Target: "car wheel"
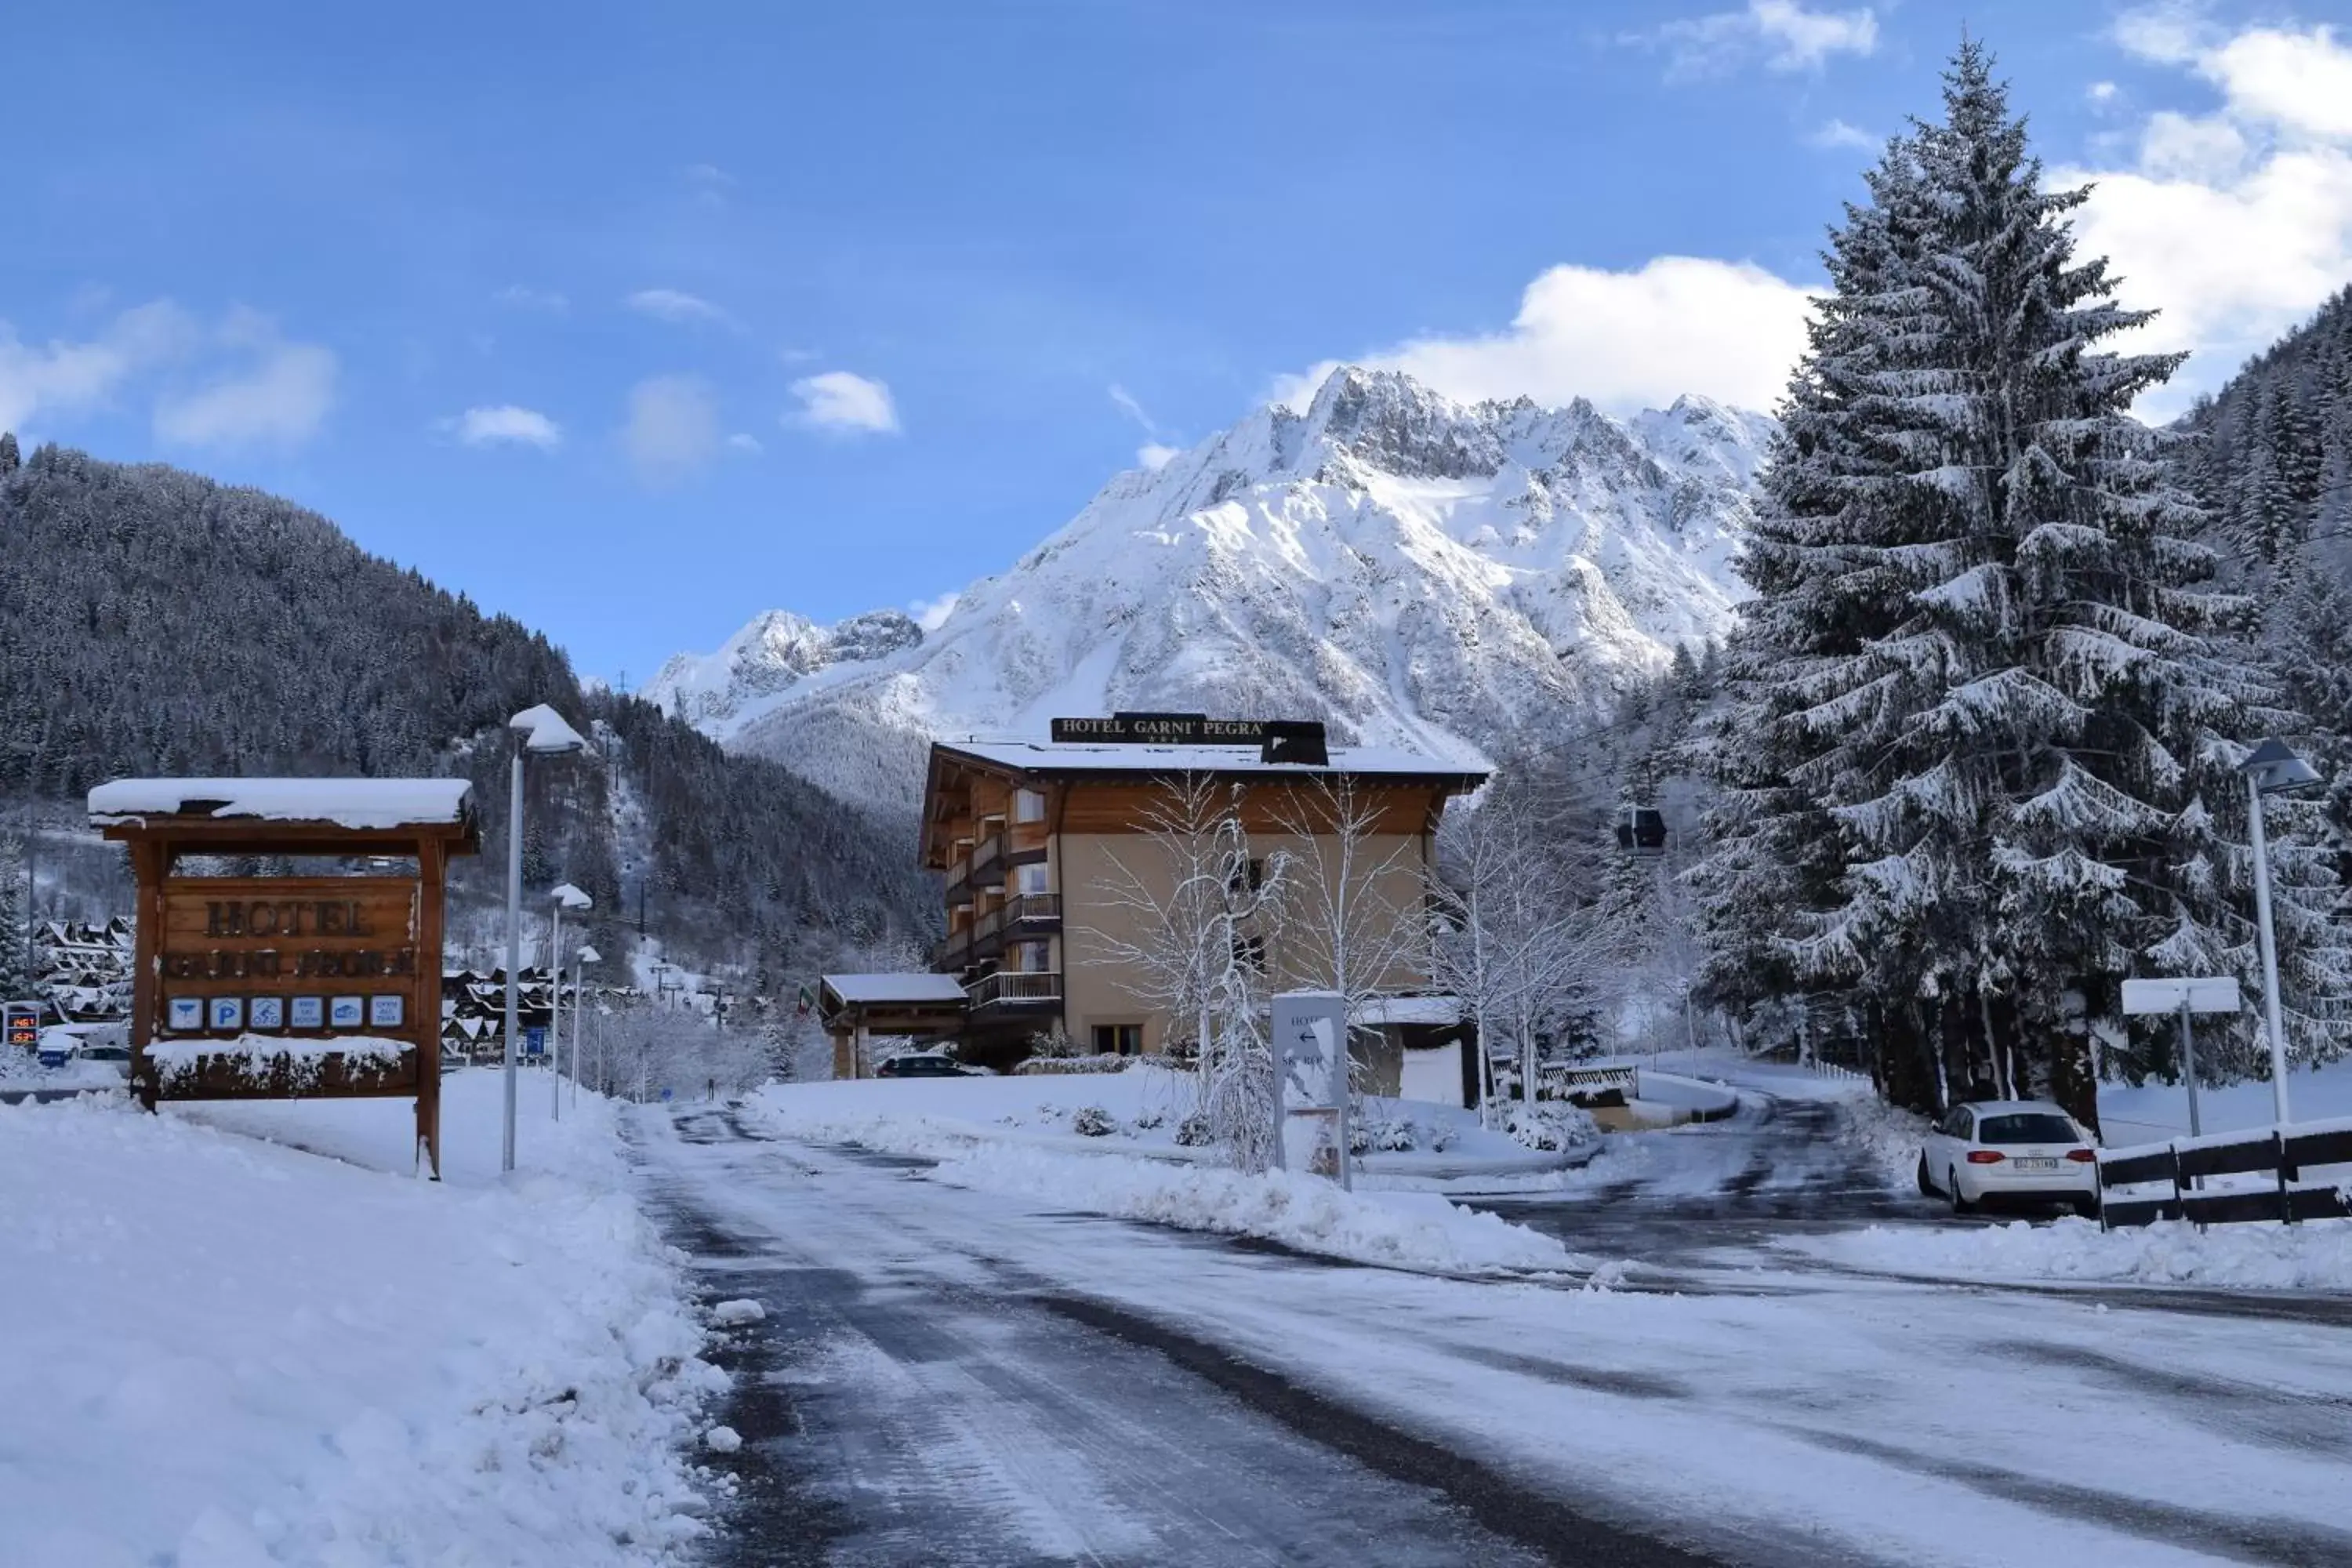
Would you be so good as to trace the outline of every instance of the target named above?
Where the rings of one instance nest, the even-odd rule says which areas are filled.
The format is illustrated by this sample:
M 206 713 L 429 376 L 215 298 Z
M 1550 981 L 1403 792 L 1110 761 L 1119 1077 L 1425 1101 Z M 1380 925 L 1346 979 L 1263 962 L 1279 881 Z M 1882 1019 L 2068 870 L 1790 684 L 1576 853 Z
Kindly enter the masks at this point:
M 1919 1193 L 1926 1196 L 1937 1196 L 1937 1190 L 1932 1182 L 1927 1161 L 1924 1152 L 1919 1158 L 1916 1173 L 1916 1183 Z
M 1956 1216 L 1966 1215 L 1973 1212 L 1974 1205 L 1964 1197 L 1956 1169 L 1948 1171 L 1948 1196 L 1950 1211 Z
M 2074 1200 L 2071 1205 L 2074 1211 L 2079 1217 L 2088 1220 L 2097 1220 L 2100 1216 L 2101 1209 L 2100 1201 L 2095 1197 L 2085 1196 Z

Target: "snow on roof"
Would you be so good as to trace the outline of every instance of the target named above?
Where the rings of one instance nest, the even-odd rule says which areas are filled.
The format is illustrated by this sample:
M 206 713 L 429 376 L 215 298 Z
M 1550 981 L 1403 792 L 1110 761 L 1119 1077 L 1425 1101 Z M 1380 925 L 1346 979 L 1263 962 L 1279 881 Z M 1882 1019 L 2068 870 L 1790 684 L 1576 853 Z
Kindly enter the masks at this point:
M 823 983 L 849 1004 L 905 1003 L 963 1003 L 967 995 L 961 984 L 952 975 L 929 973 L 832 974 L 822 975 Z
M 1486 777 L 1486 769 L 1393 748 L 1330 748 L 1328 767 L 1264 761 L 1258 745 L 1228 746 L 1092 743 L 1056 744 L 1034 741 L 976 741 L 940 742 L 945 750 L 1032 772 L 1230 773 L 1311 775 L 1328 773 L 1364 775 Z
M 99 822 L 116 822 L 150 816 L 187 815 L 330 823 L 352 829 L 375 829 L 463 820 L 471 798 L 471 785 L 462 779 L 273 778 L 163 778 L 118 780 L 92 788 L 88 796 L 88 812 Z
M 1448 1026 L 1463 1021 L 1466 1012 L 1458 995 L 1437 995 L 1376 997 L 1360 1004 L 1353 1012 L 1353 1022 L 1375 1026 L 1383 1025 Z

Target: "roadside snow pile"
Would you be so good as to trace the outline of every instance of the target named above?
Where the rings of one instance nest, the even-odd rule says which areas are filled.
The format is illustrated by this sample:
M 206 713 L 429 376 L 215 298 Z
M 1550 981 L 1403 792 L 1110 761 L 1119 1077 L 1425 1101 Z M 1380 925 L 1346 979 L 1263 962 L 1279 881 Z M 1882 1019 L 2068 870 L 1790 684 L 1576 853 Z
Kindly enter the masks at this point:
M 497 1179 L 496 1075 L 457 1073 L 446 1087 L 451 1179 L 438 1187 L 409 1176 L 411 1108 L 401 1100 L 206 1107 L 159 1117 L 93 1100 L 0 1110 L 0 1563 L 254 1568 L 281 1563 L 644 1565 L 679 1559 L 706 1510 L 684 1457 L 701 1432 L 694 1408 L 721 1380 L 698 1355 L 702 1339 L 672 1258 L 625 1191 L 610 1108 L 583 1099 L 572 1138 L 540 1141 L 533 1171 Z M 262 1120 L 354 1159 L 388 1154 L 395 1175 L 234 1136 L 201 1120 Z
M 1871 1163 L 1890 1187 L 1914 1184 L 1926 1135 L 1932 1124 L 1927 1116 L 1895 1106 L 1878 1098 L 1865 1080 L 1860 1093 L 1838 1097 L 1845 1120 L 1845 1137 L 1864 1151 Z
M 937 1158 L 991 1142 L 1092 1155 L 1129 1155 L 1172 1162 L 1212 1163 L 1217 1152 L 1200 1144 L 1192 1075 L 1146 1058 L 1117 1072 L 992 1077 L 851 1080 L 765 1085 L 744 1102 L 747 1116 L 775 1135 L 822 1142 L 854 1143 L 888 1152 Z M 1382 1180 L 1436 1181 L 1517 1175 L 1555 1171 L 1585 1157 L 1598 1142 L 1589 1118 L 1568 1108 L 1551 1128 L 1555 1148 L 1532 1150 L 1507 1134 L 1482 1126 L 1475 1111 L 1427 1102 L 1367 1096 L 1361 1103 L 1359 1171 Z
M 1591 1266 L 1549 1237 L 1427 1194 L 1345 1192 L 1328 1179 L 1286 1172 L 1250 1174 L 1221 1167 L 1183 1167 L 1141 1159 L 1075 1155 L 1004 1144 L 982 1144 L 945 1161 L 930 1173 L 933 1179 L 957 1185 L 1042 1199 L 1076 1209 L 1228 1235 L 1249 1236 L 1321 1254 L 1382 1266 L 1451 1272 L 1556 1269 Z
M 2162 1222 L 2145 1227 L 2102 1233 L 2095 1222 L 2068 1218 L 2038 1226 L 2022 1222 L 1968 1229 L 1872 1227 L 1836 1235 L 1784 1238 L 1780 1245 L 1847 1266 L 1941 1278 L 2102 1281 L 2252 1289 L 2326 1290 L 2352 1289 L 2352 1221 L 2321 1221 L 2288 1226 L 2265 1222 L 2215 1226 L 2201 1234 L 2187 1222 Z

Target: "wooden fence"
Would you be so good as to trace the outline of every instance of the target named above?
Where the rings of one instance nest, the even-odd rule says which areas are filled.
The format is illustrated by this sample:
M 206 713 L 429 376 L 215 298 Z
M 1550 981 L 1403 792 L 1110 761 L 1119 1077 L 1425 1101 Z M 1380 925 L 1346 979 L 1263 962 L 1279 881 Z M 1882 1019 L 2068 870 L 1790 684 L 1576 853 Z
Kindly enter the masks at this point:
M 2161 1144 L 2099 1151 L 2102 1228 L 2144 1226 L 2160 1219 L 2186 1219 L 2200 1225 L 2250 1221 L 2296 1221 L 2352 1216 L 2344 1185 L 2302 1185 L 2305 1171 L 2321 1167 L 2352 1165 L 2352 1119 L 2178 1140 Z M 2207 1190 L 2207 1178 L 2269 1174 L 2269 1184 Z M 2152 1186 L 2169 1188 L 2156 1194 L 2115 1191 Z

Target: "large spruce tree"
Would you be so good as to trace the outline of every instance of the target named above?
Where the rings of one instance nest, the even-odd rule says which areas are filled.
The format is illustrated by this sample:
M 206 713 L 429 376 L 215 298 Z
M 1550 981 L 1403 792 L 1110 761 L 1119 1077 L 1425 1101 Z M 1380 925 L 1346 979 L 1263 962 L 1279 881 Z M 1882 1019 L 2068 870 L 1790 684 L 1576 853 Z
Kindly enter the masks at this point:
M 2181 356 L 2122 354 L 2100 345 L 2149 316 L 2117 306 L 2104 259 L 2077 260 L 2067 215 L 2087 193 L 2048 191 L 1981 47 L 1967 43 L 1947 73 L 1943 119 L 1893 142 L 1831 248 L 1832 283 L 1784 413 L 1748 575 L 1760 598 L 1732 650 L 1745 696 L 1721 766 L 1735 792 L 1723 853 L 1706 880 L 1721 968 L 1771 947 L 1773 978 L 1790 989 L 1840 988 L 1884 1042 L 1889 1091 L 1917 1105 L 1948 1097 L 1956 1077 L 2051 1094 L 2092 1117 L 2098 1039 L 2124 1043 L 2118 982 L 2136 973 L 2235 973 L 2254 978 L 2242 788 L 2231 773 L 2249 737 L 2297 727 L 2231 637 L 2242 604 L 2205 588 L 2214 558 L 2188 539 L 2205 520 L 2171 480 L 2164 438 L 2128 416 L 2134 398 L 2169 377 Z M 2347 957 L 2325 918 L 2334 878 L 2294 831 L 2274 840 L 2280 929 L 2299 1048 L 2332 1050 Z

